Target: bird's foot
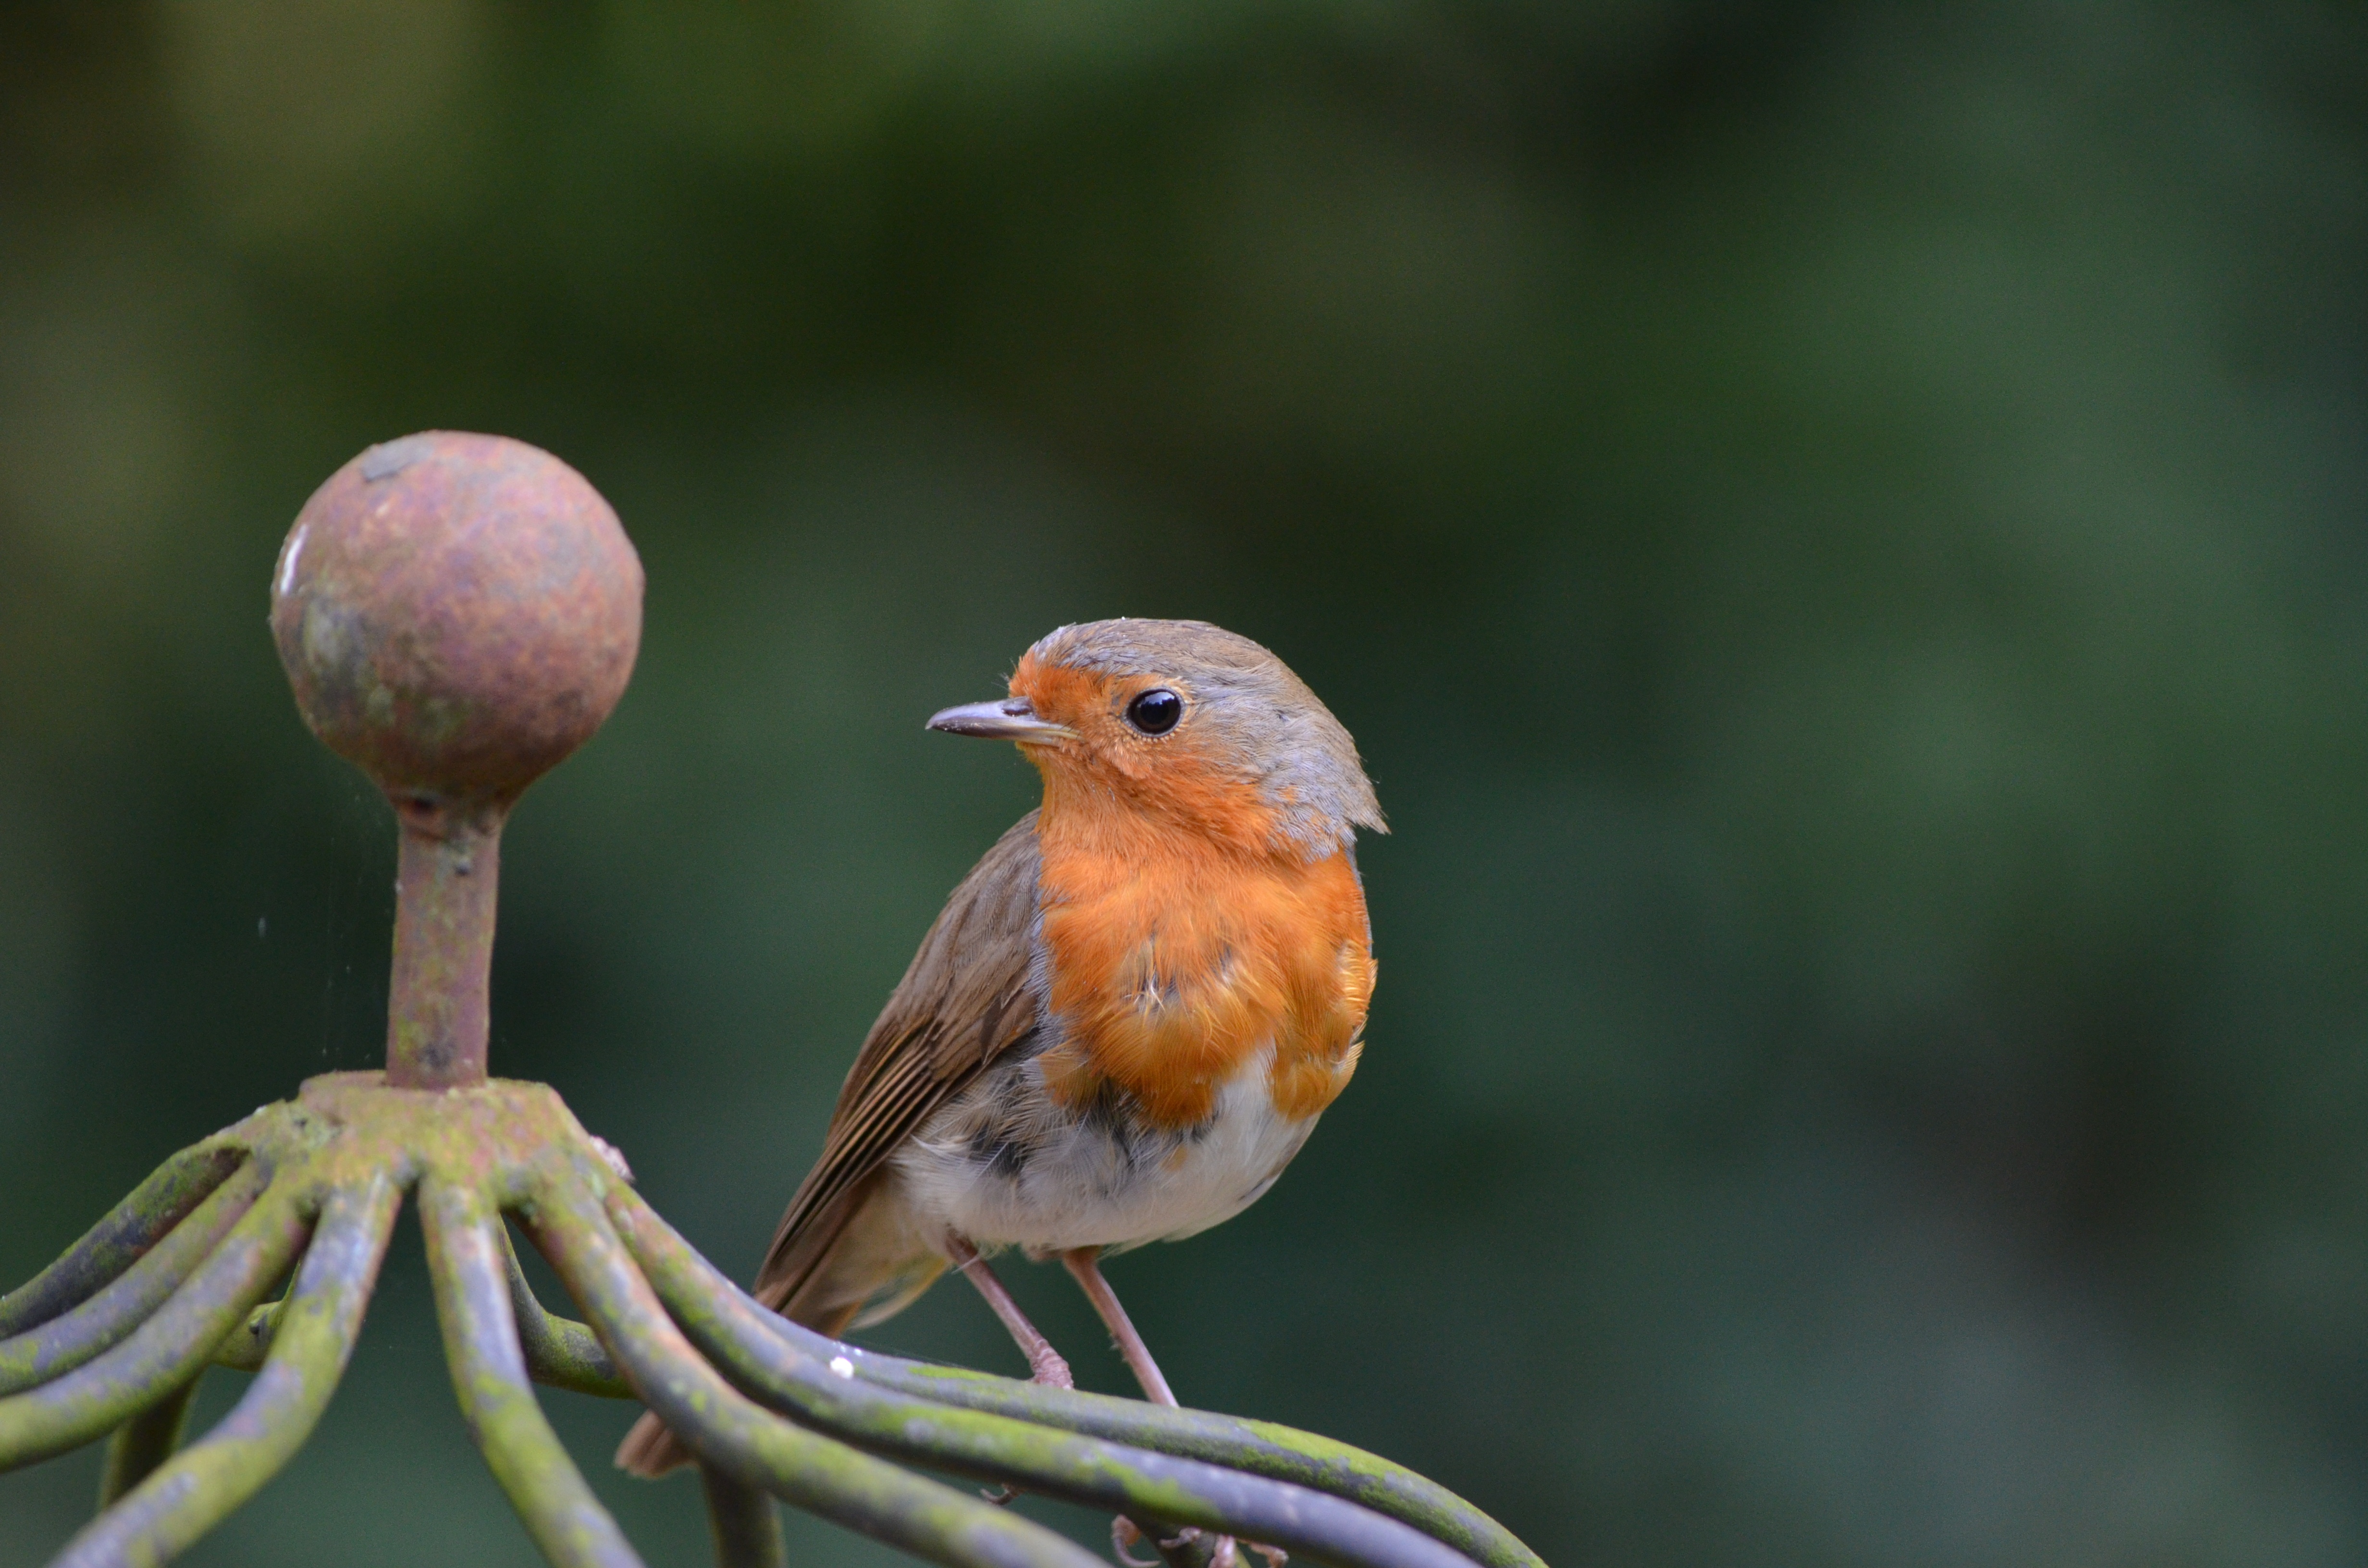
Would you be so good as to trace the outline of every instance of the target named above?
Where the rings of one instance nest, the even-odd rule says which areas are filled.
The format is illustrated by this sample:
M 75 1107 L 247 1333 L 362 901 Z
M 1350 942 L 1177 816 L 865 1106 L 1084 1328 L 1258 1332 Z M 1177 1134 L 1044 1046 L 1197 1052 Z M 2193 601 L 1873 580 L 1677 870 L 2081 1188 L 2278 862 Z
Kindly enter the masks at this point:
M 1114 1554 L 1126 1568 L 1241 1568 L 1236 1539 L 1227 1535 L 1212 1535 L 1195 1527 L 1183 1527 L 1172 1540 L 1150 1535 L 1133 1519 L 1121 1515 L 1112 1519 L 1111 1534 Z M 1281 1549 L 1257 1542 L 1243 1543 L 1264 1558 L 1269 1568 L 1281 1568 L 1288 1555 Z M 1155 1558 L 1136 1557 L 1130 1549 L 1148 1539 L 1159 1554 Z
M 991 1504 L 999 1506 L 1008 1506 L 1019 1495 L 1018 1490 L 1007 1484 L 999 1484 L 994 1487 L 979 1489 L 979 1495 Z
M 1064 1358 L 1046 1344 L 1030 1350 L 1029 1358 L 1031 1369 L 1031 1381 L 1044 1386 L 1071 1391 L 1075 1386 L 1072 1372 Z
M 1123 1516 L 1116 1516 L 1111 1520 L 1111 1539 L 1115 1559 L 1126 1568 L 1165 1568 L 1164 1559 L 1158 1557 L 1142 1558 L 1132 1554 L 1130 1548 L 1144 1538 L 1144 1533 L 1130 1519 Z

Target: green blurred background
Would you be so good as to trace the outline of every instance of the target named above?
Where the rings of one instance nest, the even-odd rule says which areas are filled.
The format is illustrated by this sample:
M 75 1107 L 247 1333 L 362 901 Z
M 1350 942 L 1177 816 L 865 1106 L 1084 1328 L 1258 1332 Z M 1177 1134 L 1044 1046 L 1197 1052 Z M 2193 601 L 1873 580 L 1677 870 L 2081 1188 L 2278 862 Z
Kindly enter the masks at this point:
M 650 571 L 642 669 L 608 732 L 528 799 L 511 834 L 495 983 L 497 1072 L 553 1080 L 694 1241 L 745 1273 L 811 1155 L 845 1062 L 948 888 L 1034 792 L 1011 752 L 924 734 L 929 710 L 982 696 L 1053 624 L 1117 614 L 1203 616 L 1272 645 L 1357 733 L 1395 829 L 1363 850 L 1383 972 L 1362 1073 L 1277 1191 L 1222 1230 L 1112 1268 L 1187 1402 L 1290 1420 L 1390 1453 L 1468 1493 L 1565 1568 L 1586 1564 L 2339 1564 L 2368 1558 L 2368 18 L 2347 4 L 1715 5 L 1706 0 L 1215 0 L 1145 7 L 1062 0 L 618 0 L 593 7 L 478 0 L 22 0 L 0 12 L 0 1277 L 26 1277 L 168 1151 L 381 1046 L 393 838 L 384 807 L 302 732 L 265 634 L 267 573 L 310 489 L 366 443 L 430 426 L 508 432 L 564 455 L 615 502 Z M 470 1448 L 445 1387 L 415 1240 L 402 1236 L 352 1377 L 304 1458 L 188 1562 L 527 1564 L 531 1551 Z M 627 1409 L 554 1394 L 562 1428 L 655 1562 L 704 1560 L 696 1486 L 628 1483 L 605 1467 Z M 0 1480 L 0 1565 L 42 1562 L 87 1510 L 89 1452 Z M 951 1288 L 871 1335 L 882 1346 L 1018 1369 L 979 1303 Z M 1015 1284 L 1096 1387 L 1125 1386 L 1064 1278 L 1019 1267 Z M 797 1560 L 885 1563 L 872 1546 L 814 1526 Z

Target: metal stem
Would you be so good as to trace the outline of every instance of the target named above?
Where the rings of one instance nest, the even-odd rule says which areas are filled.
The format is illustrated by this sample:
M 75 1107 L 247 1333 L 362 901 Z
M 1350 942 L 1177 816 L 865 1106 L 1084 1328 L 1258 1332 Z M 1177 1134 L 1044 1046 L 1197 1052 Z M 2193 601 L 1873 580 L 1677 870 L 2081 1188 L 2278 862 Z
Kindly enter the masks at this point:
M 54 1456 L 104 1435 L 196 1375 L 218 1344 L 280 1278 L 312 1230 L 296 1194 L 275 1186 L 266 1191 L 199 1271 L 128 1339 L 83 1367 L 37 1389 L 0 1400 L 0 1471 Z
M 788 1568 L 787 1544 L 773 1498 L 764 1491 L 747 1486 L 714 1466 L 703 1463 L 699 1468 L 715 1545 L 718 1568 Z
M 535 1298 L 504 1226 L 501 1232 L 509 1296 L 529 1375 L 535 1381 L 601 1397 L 632 1399 L 636 1397 L 595 1334 L 585 1324 L 550 1314 Z
M 495 1211 L 477 1188 L 448 1183 L 432 1176 L 421 1187 L 418 1201 L 440 1324 L 457 1397 L 472 1437 L 542 1553 L 557 1568 L 642 1568 L 641 1560 L 598 1500 L 544 1417 L 529 1383 L 501 1260 L 506 1247 Z
M 388 1022 L 386 1082 L 394 1088 L 445 1089 L 484 1083 L 487 1074 L 488 984 L 498 892 L 499 843 L 507 801 L 478 799 L 447 802 L 424 796 L 394 799 L 400 825 L 396 912 Z
M 275 1475 L 310 1434 L 344 1374 L 392 1229 L 401 1194 L 391 1175 L 381 1171 L 326 1197 L 313 1241 L 306 1252 L 269 1359 L 233 1410 L 204 1437 L 175 1457 L 73 1538 L 50 1568 L 108 1568 L 164 1562 L 187 1548 Z
M 618 1240 L 592 1188 L 611 1180 L 588 1154 L 574 1173 L 561 1172 L 540 1184 L 523 1213 L 538 1246 L 555 1267 L 644 1401 L 703 1459 L 738 1481 L 949 1568 L 1104 1568 L 1097 1557 L 1042 1526 L 783 1421 L 739 1394 L 693 1352 Z
M 592 1330 L 584 1324 L 550 1313 L 535 1297 L 516 1257 L 506 1226 L 501 1232 L 510 1300 L 529 1377 L 535 1382 L 598 1397 L 632 1400 L 637 1398 Z M 213 1365 L 254 1372 L 265 1360 L 283 1301 L 255 1308 L 241 1329 L 227 1336 L 215 1352 Z
M 162 1400 L 119 1426 L 108 1442 L 99 1491 L 98 1506 L 104 1510 L 137 1486 L 170 1458 L 179 1444 L 190 1404 L 203 1376 L 202 1369 Z
M 92 1359 L 131 1334 L 178 1288 L 251 1206 L 267 1183 L 263 1172 L 252 1161 L 207 1197 L 197 1209 L 113 1281 L 71 1311 L 0 1344 L 0 1395 L 17 1392 L 60 1375 Z
M 1544 1568 L 1543 1561 L 1497 1522 L 1438 1483 L 1363 1449 L 1281 1425 L 1045 1386 L 963 1369 L 882 1355 L 816 1333 L 767 1310 L 704 1259 L 632 1189 L 612 1186 L 608 1198 L 620 1231 L 639 1250 L 663 1240 L 696 1260 L 704 1290 L 733 1302 L 790 1347 L 824 1361 L 844 1358 L 860 1381 L 966 1410 L 1002 1415 L 1182 1458 L 1193 1458 L 1346 1498 L 1413 1527 L 1490 1568 Z
M 855 1381 L 851 1362 L 843 1373 L 770 1334 L 724 1278 L 623 1188 L 610 1188 L 611 1216 L 666 1305 L 693 1341 L 765 1403 L 851 1442 L 911 1461 L 1172 1523 L 1196 1526 L 1272 1542 L 1348 1568 L 1469 1568 L 1469 1559 L 1409 1526 L 1331 1495 L 1207 1462 L 1123 1447 L 1004 1417 L 902 1396 Z
M 31 1281 L 0 1297 L 0 1336 L 15 1335 L 64 1312 L 112 1281 L 229 1176 L 246 1155 L 238 1145 L 211 1140 L 176 1153 Z

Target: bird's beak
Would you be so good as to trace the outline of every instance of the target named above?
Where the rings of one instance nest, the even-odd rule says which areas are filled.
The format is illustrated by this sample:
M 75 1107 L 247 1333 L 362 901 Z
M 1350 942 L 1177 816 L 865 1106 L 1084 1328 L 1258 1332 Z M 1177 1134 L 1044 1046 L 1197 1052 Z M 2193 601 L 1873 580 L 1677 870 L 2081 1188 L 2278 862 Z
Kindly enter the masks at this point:
M 1022 744 L 1049 744 L 1076 737 L 1075 730 L 1037 717 L 1026 698 L 1010 698 L 952 707 L 934 714 L 926 724 L 930 731 L 1013 741 Z

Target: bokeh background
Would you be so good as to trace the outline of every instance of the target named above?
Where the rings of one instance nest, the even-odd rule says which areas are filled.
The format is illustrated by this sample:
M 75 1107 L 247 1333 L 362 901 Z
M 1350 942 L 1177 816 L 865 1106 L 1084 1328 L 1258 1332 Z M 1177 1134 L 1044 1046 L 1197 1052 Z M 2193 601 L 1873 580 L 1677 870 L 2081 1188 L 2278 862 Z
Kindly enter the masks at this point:
M 944 893 L 1033 792 L 1012 753 L 923 733 L 933 708 L 990 695 L 1025 644 L 1058 622 L 1118 614 L 1203 616 L 1269 642 L 1358 734 L 1395 829 L 1363 850 L 1383 971 L 1364 1069 L 1285 1182 L 1244 1218 L 1112 1270 L 1187 1401 L 1315 1426 L 1436 1473 L 1564 1564 L 2355 1564 L 2368 1540 L 2368 18 L 2347 4 L 1725 4 L 1703 0 L 615 1 L 591 6 L 452 0 L 22 0 L 0 11 L 0 1270 L 26 1277 L 168 1151 L 381 1046 L 393 840 L 384 807 L 302 731 L 265 635 L 267 573 L 309 490 L 366 443 L 433 426 L 509 432 L 563 454 L 616 503 L 650 571 L 642 670 L 608 732 L 528 800 L 511 833 L 495 984 L 497 1071 L 552 1080 L 712 1256 L 746 1272 L 813 1151 L 842 1069 Z M 351 1379 L 304 1458 L 188 1561 L 202 1564 L 530 1562 L 447 1393 L 415 1242 L 402 1236 Z M 655 1562 L 705 1559 L 696 1486 L 628 1483 L 605 1467 L 628 1410 L 553 1394 L 563 1429 Z M 0 1479 L 0 1565 L 42 1562 L 87 1510 L 90 1452 Z M 873 1340 L 1010 1370 L 1018 1360 L 976 1301 L 944 1289 Z M 1017 1286 L 1097 1387 L 1125 1386 L 1064 1278 L 1020 1267 Z M 819 1525 L 796 1537 L 800 1562 L 889 1561 Z

